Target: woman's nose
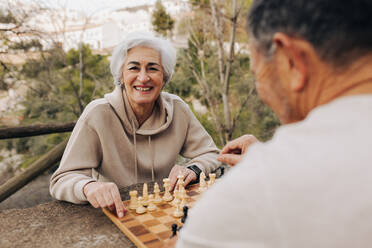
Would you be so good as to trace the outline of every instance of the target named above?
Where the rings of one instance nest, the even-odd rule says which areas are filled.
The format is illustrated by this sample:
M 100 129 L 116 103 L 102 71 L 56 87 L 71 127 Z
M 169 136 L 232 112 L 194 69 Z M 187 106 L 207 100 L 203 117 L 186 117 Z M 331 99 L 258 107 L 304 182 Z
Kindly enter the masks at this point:
M 147 74 L 145 70 L 141 70 L 139 73 L 139 76 L 138 74 L 137 79 L 141 82 L 146 82 L 150 80 L 150 78 Z

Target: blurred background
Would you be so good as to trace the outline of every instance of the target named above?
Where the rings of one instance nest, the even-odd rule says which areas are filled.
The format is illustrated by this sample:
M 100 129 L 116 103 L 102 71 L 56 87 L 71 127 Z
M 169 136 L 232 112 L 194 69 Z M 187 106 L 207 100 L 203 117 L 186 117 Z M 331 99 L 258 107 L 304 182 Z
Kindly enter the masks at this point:
M 179 95 L 188 103 L 201 123 L 211 135 L 218 147 L 222 147 L 227 141 L 247 133 L 253 134 L 262 141 L 270 139 L 279 122 L 271 110 L 259 100 L 254 85 L 254 80 L 249 70 L 249 53 L 248 46 L 249 38 L 245 31 L 246 16 L 251 0 L 105 0 L 76 0 L 72 1 L 42 0 L 1 0 L 0 5 L 0 133 L 0 142 L 0 209 L 27 207 L 50 200 L 48 189 L 48 182 L 50 174 L 57 166 L 70 132 L 61 131 L 60 127 L 65 126 L 70 130 L 88 103 L 113 90 L 114 86 L 109 67 L 111 52 L 124 36 L 133 31 L 150 31 L 170 39 L 178 51 L 175 73 L 165 91 Z M 45 131 L 45 135 L 27 134 L 33 127 Z M 17 131 L 16 127 L 25 127 L 26 134 Z M 30 177 L 29 170 L 35 170 Z M 11 133 L 16 130 L 17 136 Z M 45 161 L 42 167 L 40 161 Z

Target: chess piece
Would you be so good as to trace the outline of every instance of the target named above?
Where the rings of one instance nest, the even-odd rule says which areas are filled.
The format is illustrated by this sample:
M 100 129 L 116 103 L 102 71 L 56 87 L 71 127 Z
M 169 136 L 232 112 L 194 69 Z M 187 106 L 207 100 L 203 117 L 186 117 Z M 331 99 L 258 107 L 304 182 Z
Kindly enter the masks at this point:
M 173 216 L 177 218 L 181 217 L 183 216 L 183 212 L 180 204 L 177 204 L 176 207 L 175 211 L 173 212 Z
M 207 184 L 205 180 L 206 176 L 205 176 L 204 172 L 201 172 L 200 177 L 199 190 L 198 188 L 199 193 L 200 193 L 204 192 L 207 188 Z
M 177 177 L 178 179 L 177 184 L 179 187 L 183 187 L 184 181 L 184 175 L 180 173 Z
M 154 203 L 156 204 L 160 204 L 162 201 L 162 199 L 160 195 L 160 191 L 158 183 L 155 182 L 154 187 L 154 195 L 155 193 L 154 199 Z
M 154 196 L 155 195 L 151 194 L 149 196 L 149 204 L 147 208 L 148 211 L 153 211 L 157 209 L 156 205 L 154 203 Z
M 130 200 L 129 209 L 134 210 L 138 207 L 137 194 L 139 193 L 135 190 L 129 192 L 130 198 Z
M 170 193 L 170 179 L 168 178 L 164 178 L 163 180 L 165 191 L 163 198 L 164 201 L 168 202 L 172 200 L 173 198 L 173 197 Z
M 144 198 L 140 197 L 138 199 L 138 206 L 136 210 L 137 215 L 138 214 L 142 214 L 146 212 L 146 208 L 143 206 L 143 199 Z
M 142 193 L 143 203 L 142 201 L 143 206 L 148 206 L 148 188 L 147 183 L 144 183 L 143 188 L 143 195 Z
M 208 188 L 210 188 L 215 182 L 216 174 L 214 173 L 210 173 L 209 176 L 210 180 L 209 178 L 208 184 Z
M 176 224 L 172 224 L 171 229 L 172 227 L 172 236 L 170 237 L 173 237 L 177 235 L 178 225 Z
M 183 213 L 184 213 L 183 217 L 181 221 L 183 223 L 185 223 L 186 219 L 188 215 L 188 206 L 184 206 L 183 209 Z
M 174 199 L 171 203 L 172 206 L 177 206 L 180 202 L 181 201 L 180 198 L 180 191 L 176 188 L 174 191 Z
M 185 188 L 182 187 L 180 191 L 179 192 L 179 197 L 181 202 L 180 203 L 181 207 L 185 206 L 186 204 L 186 200 L 187 196 Z

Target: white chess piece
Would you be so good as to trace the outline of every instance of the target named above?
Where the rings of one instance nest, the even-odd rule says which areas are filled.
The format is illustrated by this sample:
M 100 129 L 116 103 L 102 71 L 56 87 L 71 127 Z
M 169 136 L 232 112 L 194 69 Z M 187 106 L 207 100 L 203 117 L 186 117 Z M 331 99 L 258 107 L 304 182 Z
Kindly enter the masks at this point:
M 183 187 L 184 179 L 184 175 L 180 173 L 177 177 L 178 179 L 177 184 L 179 187 Z
M 171 205 L 176 206 L 180 203 L 180 191 L 176 188 L 174 191 L 174 199 L 171 203 Z
M 164 178 L 163 180 L 165 191 L 163 198 L 164 201 L 168 202 L 172 200 L 173 198 L 173 197 L 170 193 L 170 179 L 168 178 Z
M 153 211 L 157 209 L 156 205 L 154 203 L 154 196 L 155 195 L 151 194 L 149 196 L 149 204 L 147 208 L 148 211 Z
M 216 174 L 214 173 L 210 173 L 209 176 L 210 180 L 208 182 L 208 188 L 210 188 L 215 182 Z
M 154 195 L 155 193 L 154 202 L 156 204 L 160 204 L 162 201 L 162 199 L 160 195 L 160 191 L 158 183 L 155 182 L 154 187 Z
M 206 177 L 204 172 L 201 172 L 200 177 L 199 187 L 198 191 L 201 193 L 205 191 L 207 188 L 207 184 L 205 180 Z
M 129 209 L 133 210 L 137 209 L 138 205 L 137 196 L 138 192 L 135 190 L 129 192 L 130 198 L 130 200 Z
M 181 208 L 186 205 L 187 194 L 185 188 L 182 188 L 180 192 L 179 193 L 181 201 L 180 204 Z
M 182 217 L 184 214 L 182 210 L 181 204 L 177 204 L 176 207 L 175 211 L 173 212 L 173 216 L 177 218 Z
M 146 208 L 143 206 L 143 199 L 142 197 L 138 197 L 138 206 L 136 210 L 137 215 L 138 214 L 142 214 L 146 212 Z
M 147 206 L 148 204 L 148 188 L 147 183 L 144 183 L 143 188 L 143 192 L 142 196 L 143 200 L 142 202 L 143 206 Z

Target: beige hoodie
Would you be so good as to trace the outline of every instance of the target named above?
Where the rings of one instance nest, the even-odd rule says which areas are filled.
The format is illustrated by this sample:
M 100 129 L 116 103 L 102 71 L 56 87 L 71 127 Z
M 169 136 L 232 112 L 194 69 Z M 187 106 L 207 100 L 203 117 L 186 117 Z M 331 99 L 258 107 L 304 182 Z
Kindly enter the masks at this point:
M 160 180 L 168 176 L 171 169 L 175 164 L 178 154 L 191 159 L 185 166 L 194 164 L 207 174 L 221 165 L 217 160 L 218 150 L 210 136 L 197 120 L 188 106 L 177 96 L 162 92 L 155 105 L 153 113 L 140 127 L 130 106 L 125 91 L 120 86 L 116 86 L 115 90 L 101 99 L 95 100 L 88 104 L 78 121 L 71 135 L 58 169 L 51 177 L 50 192 L 54 198 L 75 203 L 83 203 L 87 201 L 83 193 L 83 187 L 90 181 L 108 181 L 115 182 L 119 188 L 139 182 L 145 182 L 153 180 Z

